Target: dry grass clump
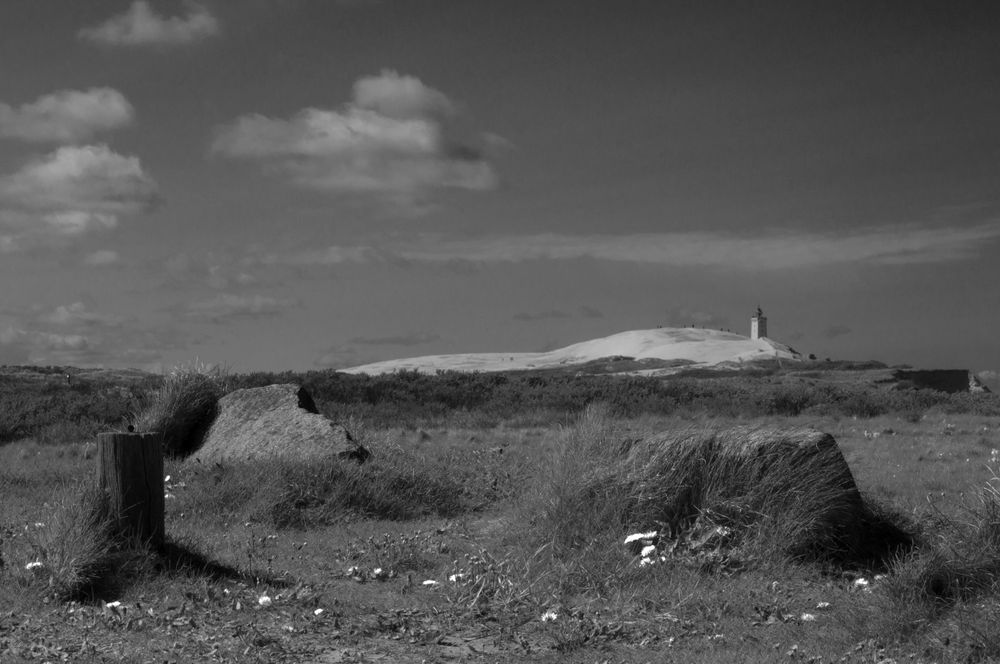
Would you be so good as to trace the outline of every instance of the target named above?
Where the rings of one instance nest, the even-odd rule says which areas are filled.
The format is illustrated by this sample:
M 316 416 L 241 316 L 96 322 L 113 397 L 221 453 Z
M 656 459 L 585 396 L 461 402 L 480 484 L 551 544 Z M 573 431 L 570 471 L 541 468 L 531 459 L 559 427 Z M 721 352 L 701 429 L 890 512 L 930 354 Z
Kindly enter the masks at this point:
M 566 434 L 538 488 L 532 519 L 538 531 L 553 542 L 556 550 L 576 550 L 602 534 L 654 530 L 676 541 L 717 528 L 725 528 L 728 548 L 741 548 L 747 556 L 760 559 L 778 555 L 790 558 L 853 561 L 876 559 L 909 544 L 909 537 L 901 529 L 869 509 L 855 485 L 851 472 L 831 435 L 808 429 L 782 430 L 747 427 L 713 430 L 688 429 L 641 437 L 618 429 L 598 407 L 586 410 L 578 425 Z
M 218 401 L 228 390 L 228 373 L 221 367 L 196 363 L 176 367 L 166 376 L 162 385 L 151 395 L 148 405 L 134 417 L 133 427 L 140 432 L 159 432 L 163 434 L 163 449 L 168 456 L 181 457 L 189 455 L 199 447 L 205 434 L 216 416 Z
M 44 593 L 61 600 L 88 599 L 101 594 L 115 566 L 114 559 L 119 544 L 113 534 L 114 520 L 107 510 L 103 495 L 95 488 L 71 487 L 53 500 L 46 521 L 26 525 L 24 541 L 28 550 L 21 554 L 28 558 L 21 566 L 29 583 L 44 588 Z

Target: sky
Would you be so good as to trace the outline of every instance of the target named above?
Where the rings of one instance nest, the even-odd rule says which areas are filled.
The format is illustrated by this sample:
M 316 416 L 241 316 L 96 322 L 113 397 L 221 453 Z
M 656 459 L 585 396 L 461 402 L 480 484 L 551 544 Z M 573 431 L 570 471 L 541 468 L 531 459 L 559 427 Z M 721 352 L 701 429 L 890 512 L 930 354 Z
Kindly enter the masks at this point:
M 542 351 L 631 329 L 693 325 L 749 333 L 749 318 L 760 304 L 768 318 L 769 336 L 805 354 L 935 368 L 1000 369 L 1000 83 L 999 11 L 979 2 L 680 2 L 632 0 L 2 0 L 0 12 L 0 364 L 130 367 L 157 371 L 199 360 L 239 371 L 342 368 L 379 360 L 440 353 Z

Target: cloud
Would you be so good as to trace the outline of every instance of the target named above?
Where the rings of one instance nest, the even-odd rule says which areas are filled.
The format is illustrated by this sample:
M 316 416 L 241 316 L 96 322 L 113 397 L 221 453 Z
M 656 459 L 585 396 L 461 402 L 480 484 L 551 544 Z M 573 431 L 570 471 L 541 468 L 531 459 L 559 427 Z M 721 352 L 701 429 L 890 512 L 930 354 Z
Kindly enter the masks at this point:
M 135 317 L 126 317 L 94 310 L 84 302 L 73 302 L 49 308 L 32 307 L 28 310 L 2 312 L 17 317 L 5 326 L 0 325 L 0 364 L 17 364 L 95 366 L 114 365 L 153 368 L 165 351 L 188 347 L 192 335 L 174 328 L 170 321 L 141 322 Z
M 578 310 L 579 316 L 583 318 L 588 318 L 595 319 L 604 318 L 603 312 L 595 308 L 585 305 L 581 305 Z
M 111 88 L 92 88 L 86 91 L 64 90 L 43 96 L 33 102 L 16 108 L 0 102 L 0 137 L 35 142 L 72 143 L 91 138 L 96 133 L 126 126 L 132 122 L 134 117 L 134 108 L 121 93 Z
M 256 277 L 235 265 L 236 259 L 224 252 L 211 251 L 201 255 L 186 253 L 175 254 L 165 261 L 164 268 L 172 281 L 203 283 L 216 290 L 224 290 L 252 286 L 258 282 Z M 260 264 L 264 262 L 255 257 L 248 257 L 243 260 L 247 263 Z
M 515 320 L 527 322 L 536 321 L 556 319 L 564 319 L 573 317 L 569 314 L 559 310 L 549 310 L 540 312 L 522 312 L 515 314 L 512 318 Z
M 88 254 L 84 257 L 83 261 L 85 265 L 93 267 L 104 267 L 120 263 L 120 257 L 117 251 L 104 249 L 95 251 Z
M 119 155 L 103 145 L 64 146 L 46 156 L 31 162 L 15 173 L 0 177 L 0 226 L 12 227 L 29 234 L 43 232 L 70 236 L 117 227 L 120 216 L 140 213 L 150 209 L 158 202 L 157 185 L 143 170 L 138 158 Z
M 350 343 L 361 345 L 373 346 L 380 346 L 384 345 L 393 346 L 413 346 L 431 343 L 440 339 L 439 335 L 423 333 L 412 333 L 414 334 L 378 337 L 356 337 L 351 339 Z
M 307 108 L 286 120 L 256 115 L 244 115 L 219 130 L 212 146 L 213 152 L 229 157 L 254 160 L 298 186 L 333 194 L 353 193 L 379 197 L 405 208 L 418 210 L 432 190 L 447 188 L 481 191 L 495 188 L 497 177 L 486 157 L 483 136 L 461 128 L 456 107 L 444 94 L 422 83 L 419 79 L 387 70 L 376 76 L 362 78 L 355 83 L 352 101 L 339 110 Z
M 850 334 L 853 332 L 852 328 L 841 324 L 835 324 L 826 328 L 823 333 L 825 337 L 830 339 Z
M 123 321 L 120 317 L 111 315 L 101 314 L 89 310 L 83 302 L 78 301 L 67 305 L 60 305 L 50 312 L 40 316 L 38 321 L 59 326 L 117 326 Z
M 116 46 L 165 46 L 186 44 L 210 37 L 219 32 L 218 20 L 204 7 L 194 2 L 187 2 L 187 12 L 185 16 L 164 17 L 155 13 L 146 0 L 136 0 L 125 13 L 114 16 L 96 26 L 84 28 L 79 31 L 78 37 L 98 44 Z
M 276 315 L 297 304 L 296 300 L 267 296 L 258 294 L 250 295 L 241 295 L 229 293 L 220 293 L 212 298 L 190 304 L 185 308 L 185 312 L 192 317 L 209 319 L 217 322 L 225 319 L 244 318 L 256 318 Z
M 985 244 L 1000 239 L 1000 220 L 972 226 L 931 228 L 916 226 L 897 226 L 857 229 L 836 234 L 809 233 L 794 231 L 773 231 L 751 236 L 721 233 L 685 232 L 614 235 L 569 235 L 552 233 L 455 239 L 439 235 L 423 234 L 374 246 L 336 246 L 294 254 L 300 263 L 321 263 L 323 255 L 339 257 L 340 262 L 489 263 L 507 263 L 588 259 L 679 267 L 702 267 L 733 270 L 765 271 L 799 269 L 852 264 L 890 265 L 941 263 L 971 259 L 983 252 Z M 273 262 L 291 262 L 292 255 L 270 257 Z

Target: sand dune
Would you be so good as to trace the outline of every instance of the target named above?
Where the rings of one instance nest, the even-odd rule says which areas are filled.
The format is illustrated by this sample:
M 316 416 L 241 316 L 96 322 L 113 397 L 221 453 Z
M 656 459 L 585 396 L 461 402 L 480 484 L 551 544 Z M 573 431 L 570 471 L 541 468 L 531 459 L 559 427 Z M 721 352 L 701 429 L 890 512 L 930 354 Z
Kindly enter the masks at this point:
M 424 373 L 433 373 L 440 370 L 488 372 L 566 367 L 605 358 L 619 356 L 637 359 L 686 360 L 694 366 L 713 366 L 722 363 L 738 363 L 767 358 L 797 359 L 799 355 L 787 346 L 769 339 L 754 340 L 742 335 L 714 330 L 690 328 L 657 328 L 622 332 L 606 337 L 582 342 L 551 351 L 532 353 L 504 352 L 433 355 L 384 361 L 343 369 L 347 373 L 383 374 L 403 370 L 412 370 Z M 655 369 L 650 372 L 662 372 Z

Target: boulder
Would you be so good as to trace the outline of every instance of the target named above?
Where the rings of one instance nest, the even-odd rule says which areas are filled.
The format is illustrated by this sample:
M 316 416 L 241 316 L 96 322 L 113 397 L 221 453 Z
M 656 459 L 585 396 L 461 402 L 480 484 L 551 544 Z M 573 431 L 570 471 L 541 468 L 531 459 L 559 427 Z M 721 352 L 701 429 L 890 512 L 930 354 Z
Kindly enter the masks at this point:
M 218 402 L 218 412 L 207 432 L 200 448 L 189 458 L 205 463 L 246 460 L 273 457 L 295 460 L 315 460 L 334 457 L 350 459 L 362 464 L 371 454 L 355 441 L 348 430 L 319 413 L 312 398 L 304 388 L 294 384 L 274 384 L 269 386 L 236 390 L 222 397 Z

